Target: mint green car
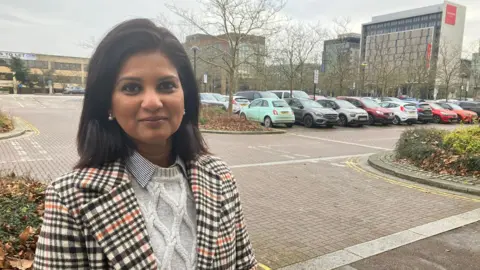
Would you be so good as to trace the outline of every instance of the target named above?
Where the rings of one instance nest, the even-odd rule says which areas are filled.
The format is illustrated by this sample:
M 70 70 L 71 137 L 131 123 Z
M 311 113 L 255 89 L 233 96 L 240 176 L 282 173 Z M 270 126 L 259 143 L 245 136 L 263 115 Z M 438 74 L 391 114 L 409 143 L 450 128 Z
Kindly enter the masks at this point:
M 240 113 L 240 117 L 247 120 L 252 121 L 263 123 L 265 127 L 272 127 L 278 124 L 285 124 L 288 128 L 292 127 L 295 122 L 295 116 L 292 110 L 286 101 L 280 99 L 266 98 L 259 98 L 254 100 L 253 100 L 249 106 L 242 109 Z

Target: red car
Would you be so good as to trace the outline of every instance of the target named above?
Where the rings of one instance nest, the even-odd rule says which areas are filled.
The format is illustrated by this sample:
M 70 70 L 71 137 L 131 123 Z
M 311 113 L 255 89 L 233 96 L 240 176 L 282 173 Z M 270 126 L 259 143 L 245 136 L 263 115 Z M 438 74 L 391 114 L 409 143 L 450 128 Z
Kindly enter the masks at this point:
M 384 125 L 392 124 L 395 116 L 393 111 L 389 109 L 381 107 L 380 105 L 371 99 L 355 97 L 337 97 L 337 99 L 345 100 L 351 103 L 355 106 L 359 108 L 364 109 L 369 115 L 369 125 L 373 125 L 377 123 L 380 123 Z
M 444 108 L 440 105 L 436 103 L 428 103 L 432 109 L 433 117 L 433 122 L 436 123 L 447 123 L 458 122 L 458 116 L 455 112 L 448 110 Z

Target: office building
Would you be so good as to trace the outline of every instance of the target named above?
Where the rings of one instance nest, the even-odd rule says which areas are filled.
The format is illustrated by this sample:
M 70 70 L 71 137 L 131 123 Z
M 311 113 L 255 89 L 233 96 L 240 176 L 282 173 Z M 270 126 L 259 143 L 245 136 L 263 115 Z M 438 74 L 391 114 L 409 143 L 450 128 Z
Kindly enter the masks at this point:
M 349 65 L 357 65 L 360 54 L 360 47 L 361 35 L 356 33 L 348 33 L 340 35 L 335 39 L 328 40 L 324 41 L 324 46 L 322 56 L 322 72 L 327 73 L 335 70 L 338 65 L 346 64 Z
M 404 84 L 419 84 L 419 78 L 428 74 L 428 85 L 433 86 L 422 89 L 422 98 L 432 97 L 442 86 L 441 74 L 436 68 L 442 64 L 442 59 L 450 57 L 459 62 L 463 43 L 466 11 L 466 7 L 445 0 L 445 3 L 384 15 L 373 17 L 371 22 L 362 25 L 362 34 L 360 60 L 364 63 L 363 80 L 365 89 L 385 93 L 396 87 L 402 88 Z
M 229 85 L 229 77 L 225 69 L 226 67 L 223 57 L 229 57 L 231 50 L 228 38 L 224 35 L 213 36 L 204 34 L 195 34 L 186 37 L 185 48 L 189 54 L 191 60 L 196 63 L 196 76 L 202 90 L 207 92 L 228 93 Z M 238 89 L 234 89 L 234 91 L 248 89 L 259 89 L 261 82 L 258 75 L 264 69 L 265 63 L 265 37 L 252 35 L 242 36 L 242 41 L 240 45 L 236 61 L 241 64 L 238 66 L 237 75 L 238 80 L 237 85 Z M 192 48 L 197 48 L 196 60 Z M 204 83 L 204 74 L 207 74 L 207 84 Z
M 31 78 L 35 78 L 37 84 L 40 81 L 44 84 L 51 79 L 53 88 L 58 92 L 63 90 L 67 85 L 85 86 L 89 59 L 85 58 L 29 53 L 0 51 L 0 88 L 9 89 L 13 89 L 13 74 L 8 66 L 13 56 L 14 57 L 21 59 L 30 70 Z M 32 91 L 31 88 L 25 91 Z

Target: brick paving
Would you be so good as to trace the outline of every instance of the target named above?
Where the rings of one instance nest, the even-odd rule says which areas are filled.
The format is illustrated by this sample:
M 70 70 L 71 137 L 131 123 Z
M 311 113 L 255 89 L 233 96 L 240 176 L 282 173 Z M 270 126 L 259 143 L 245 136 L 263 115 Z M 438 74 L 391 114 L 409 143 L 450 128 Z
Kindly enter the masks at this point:
M 243 203 L 247 223 L 258 259 L 263 263 L 273 268 L 277 268 L 305 260 L 419 225 L 471 210 L 480 206 L 474 202 L 425 193 L 380 181 L 347 168 L 344 164 L 346 157 L 327 161 L 309 162 L 311 158 L 345 156 L 380 152 L 379 148 L 393 148 L 398 137 L 406 127 L 383 127 L 321 129 L 306 129 L 302 127 L 295 127 L 283 135 L 227 135 L 209 134 L 205 135 L 212 152 L 227 161 L 234 169 Z M 17 173 L 28 173 L 37 178 L 47 180 L 55 178 L 69 170 L 76 161 L 75 137 L 82 102 L 81 97 L 19 96 L 0 96 L 0 107 L 28 121 L 38 129 L 40 133 L 0 142 L 0 170 L 13 170 Z M 268 166 L 250 166 L 247 164 L 277 162 L 284 164 Z M 300 163 L 288 164 L 288 161 L 308 160 Z M 445 125 L 441 128 L 452 129 L 453 125 Z M 242 168 L 236 165 L 248 166 Z

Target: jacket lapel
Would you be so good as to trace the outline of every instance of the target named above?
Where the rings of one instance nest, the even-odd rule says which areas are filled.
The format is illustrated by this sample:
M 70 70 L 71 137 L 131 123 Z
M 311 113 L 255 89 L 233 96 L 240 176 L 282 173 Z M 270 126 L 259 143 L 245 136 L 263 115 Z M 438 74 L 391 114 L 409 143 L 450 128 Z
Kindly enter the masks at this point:
M 195 202 L 197 227 L 197 269 L 212 269 L 212 264 L 217 244 L 218 232 L 221 210 L 221 196 L 222 184 L 219 177 L 211 172 L 214 170 L 207 169 L 205 165 L 201 164 L 201 159 L 190 163 L 188 166 L 187 172 Z
M 89 192 L 100 193 L 101 195 L 94 198 L 85 205 L 80 211 L 83 223 L 88 227 L 109 261 L 110 265 L 115 269 L 157 269 L 156 259 L 150 244 L 146 226 L 144 221 L 126 170 L 122 163 L 118 162 L 103 168 L 85 170 L 84 175 L 79 175 L 79 179 L 85 179 L 79 184 L 79 188 Z

